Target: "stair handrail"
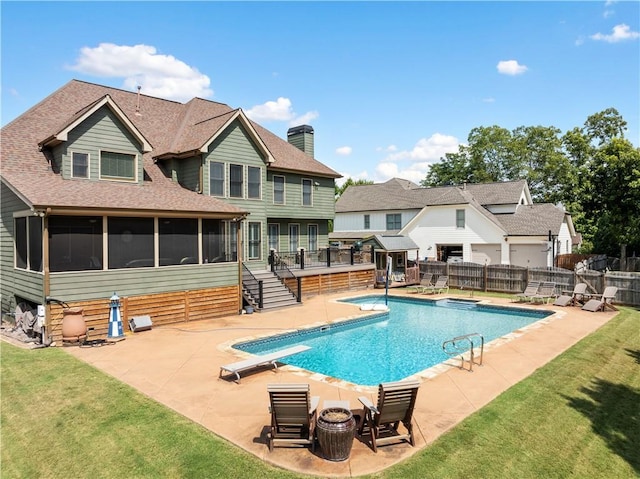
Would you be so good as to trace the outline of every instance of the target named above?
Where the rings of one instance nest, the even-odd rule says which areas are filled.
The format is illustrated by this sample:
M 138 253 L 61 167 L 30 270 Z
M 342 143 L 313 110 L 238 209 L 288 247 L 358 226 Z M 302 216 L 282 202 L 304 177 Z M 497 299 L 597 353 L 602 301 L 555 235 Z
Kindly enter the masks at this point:
M 295 276 L 285 263 L 281 263 L 278 267 L 274 272 L 278 278 L 282 283 L 295 298 L 297 302 L 301 303 L 301 278 Z M 285 280 L 285 279 L 294 278 L 297 282 L 297 291 L 294 292 L 289 286 Z
M 460 369 L 464 369 L 464 353 L 469 352 L 469 371 L 472 372 L 474 364 L 481 366 L 483 365 L 484 337 L 478 333 L 470 333 L 464 335 L 455 337 L 442 343 L 442 348 L 445 353 L 451 357 L 460 355 L 461 363 Z M 477 347 L 474 343 L 472 338 L 476 337 L 480 339 L 480 362 L 475 362 L 475 350 Z M 447 349 L 448 346 L 454 349 Z
M 260 308 L 262 308 L 263 302 L 263 291 L 261 285 L 262 281 L 255 277 L 255 276 L 249 269 L 245 264 L 242 264 L 243 268 L 243 274 L 242 285 L 247 291 L 251 297 L 251 298 L 255 303 L 257 298 L 257 303 Z M 245 281 L 245 273 L 249 274 L 250 280 Z

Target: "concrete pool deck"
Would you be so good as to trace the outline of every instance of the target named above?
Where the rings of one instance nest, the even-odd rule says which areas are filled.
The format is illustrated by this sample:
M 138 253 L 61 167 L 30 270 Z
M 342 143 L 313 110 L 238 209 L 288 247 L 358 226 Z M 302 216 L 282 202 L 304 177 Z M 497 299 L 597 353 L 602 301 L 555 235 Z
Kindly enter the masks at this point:
M 231 352 L 228 346 L 240 340 L 372 313 L 360 311 L 357 305 L 335 301 L 340 298 L 379 292 L 362 290 L 315 297 L 305 300 L 303 305 L 282 310 L 183 323 L 126 335 L 126 339 L 112 346 L 91 348 L 65 347 L 66 351 L 196 422 L 268 463 L 293 471 L 325 477 L 353 477 L 378 472 L 413 455 L 472 413 L 480 409 L 504 391 L 610 320 L 616 312 L 587 312 L 574 307 L 559 307 L 518 303 L 519 307 L 554 310 L 556 314 L 504 339 L 495 340 L 486 348 L 483 367 L 474 366 L 473 373 L 459 369 L 460 359 L 451 360 L 420 377 L 421 383 L 413 418 L 416 447 L 405 443 L 380 447 L 376 453 L 362 440 L 356 436 L 350 458 L 342 463 L 325 460 L 318 446 L 315 453 L 305 447 L 280 447 L 270 453 L 266 444 L 269 423 L 267 383 L 309 383 L 312 395 L 320 396 L 320 410 L 324 400 L 347 400 L 355 414 L 361 414 L 361 406 L 357 398 L 366 394 L 376 403 L 377 388 L 359 387 L 287 366 L 258 369 L 244 373 L 239 383 L 219 376 L 220 366 L 243 359 L 245 355 Z M 417 295 L 394 289 L 393 295 L 430 298 L 447 297 L 469 298 L 469 294 Z M 506 298 L 476 298 L 497 305 L 515 305 Z

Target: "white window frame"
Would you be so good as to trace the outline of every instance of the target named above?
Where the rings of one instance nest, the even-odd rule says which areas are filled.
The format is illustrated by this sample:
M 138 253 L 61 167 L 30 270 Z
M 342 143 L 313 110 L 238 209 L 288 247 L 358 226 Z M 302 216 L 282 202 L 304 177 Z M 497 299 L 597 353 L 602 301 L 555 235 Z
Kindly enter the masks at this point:
M 241 199 L 245 199 L 246 197 L 245 165 L 237 163 L 228 163 L 228 175 L 229 179 L 228 194 L 228 198 Z M 232 196 L 232 179 L 231 177 L 232 167 L 239 167 L 242 175 L 241 182 L 241 190 L 239 196 Z
M 262 185 L 263 181 L 262 174 L 263 176 L 262 168 L 256 166 L 246 165 L 246 198 L 250 200 L 258 200 L 258 201 L 262 199 Z M 258 197 L 253 197 L 249 196 L 250 188 L 250 182 L 249 173 L 252 168 L 258 170 L 259 177 L 258 190 Z
M 90 153 L 83 152 L 77 151 L 71 151 L 71 178 L 90 179 Z M 86 155 L 86 164 L 87 172 L 86 176 L 75 176 L 74 171 L 75 155 Z
M 267 231 L 268 235 L 268 244 L 269 250 L 273 249 L 277 252 L 279 250 L 280 230 L 280 223 L 268 223 L 268 227 Z M 273 237 L 271 233 L 273 227 L 275 227 L 275 248 L 272 242 Z
M 219 197 L 223 198 L 226 197 L 227 184 L 226 177 L 226 163 L 219 161 L 211 160 L 209 163 L 209 196 Z M 211 188 L 211 181 L 212 179 L 211 174 L 212 164 L 217 164 L 222 166 L 222 194 L 220 195 L 212 193 Z
M 318 249 L 318 233 L 319 229 L 318 224 L 308 224 L 307 230 L 308 242 L 308 246 L 310 251 L 317 251 Z M 315 245 L 313 245 L 311 240 L 312 238 L 311 229 L 315 227 L 315 231 L 314 240 Z
M 100 180 L 115 181 L 126 182 L 130 183 L 133 182 L 138 182 L 138 176 L 139 156 L 137 152 L 135 153 L 128 152 L 109 149 L 99 150 L 99 157 L 98 174 Z M 120 177 L 112 176 L 103 176 L 101 167 L 102 163 L 102 157 L 104 153 L 111 153 L 132 156 L 134 160 L 133 171 L 133 178 Z
M 262 222 L 247 222 L 247 256 L 248 260 L 261 260 L 262 256 Z M 257 244 L 258 245 L 257 256 L 251 254 L 252 252 L 252 241 L 251 237 L 252 227 L 257 226 L 258 235 Z
M 288 233 L 289 252 L 295 252 L 299 249 L 300 245 L 300 223 L 289 223 L 288 228 Z M 295 236 L 296 240 L 295 246 L 293 245 L 292 240 L 293 237 L 292 232 L 292 228 L 295 228 L 296 234 Z
M 314 183 L 312 179 L 306 178 L 302 178 L 301 183 L 301 205 L 305 207 L 313 207 L 314 200 L 313 189 Z M 304 191 L 305 187 L 305 182 L 309 182 L 310 202 L 309 204 L 305 204 L 305 195 Z
M 364 219 L 364 223 L 363 226 L 365 230 L 369 230 L 370 228 L 370 214 L 365 214 L 363 215 Z
M 286 179 L 284 175 L 273 175 L 273 204 L 278 205 L 285 205 L 286 203 Z M 282 178 L 282 202 L 277 202 L 276 199 L 276 178 Z
M 465 209 L 456 209 L 456 229 L 465 229 L 466 223 L 466 216 Z M 462 225 L 459 224 L 462 223 Z

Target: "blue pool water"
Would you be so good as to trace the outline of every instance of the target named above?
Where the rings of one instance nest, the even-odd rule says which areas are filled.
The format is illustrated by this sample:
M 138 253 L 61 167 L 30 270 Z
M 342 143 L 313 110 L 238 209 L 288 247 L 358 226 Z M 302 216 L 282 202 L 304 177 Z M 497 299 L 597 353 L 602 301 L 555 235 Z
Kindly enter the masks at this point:
M 488 342 L 548 316 L 552 312 L 480 305 L 470 301 L 442 300 L 437 301 L 420 299 L 388 297 L 389 312 L 320 327 L 283 334 L 234 345 L 236 349 L 255 354 L 263 354 L 300 344 L 311 346 L 310 350 L 282 359 L 284 363 L 360 385 L 375 386 L 382 382 L 397 381 L 449 359 L 442 349 L 442 343 L 457 336 L 478 332 Z M 357 304 L 384 303 L 384 297 L 371 295 L 345 301 Z

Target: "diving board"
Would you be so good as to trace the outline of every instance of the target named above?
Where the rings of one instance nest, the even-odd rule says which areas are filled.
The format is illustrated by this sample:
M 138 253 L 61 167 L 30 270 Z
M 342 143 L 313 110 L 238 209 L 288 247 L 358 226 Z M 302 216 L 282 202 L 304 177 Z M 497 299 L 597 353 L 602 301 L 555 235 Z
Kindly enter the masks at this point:
M 255 368 L 261 366 L 271 364 L 277 369 L 277 361 L 285 357 L 289 356 L 311 349 L 309 346 L 303 345 L 299 345 L 262 355 L 255 356 L 241 361 L 221 366 L 219 377 L 222 377 L 223 371 L 236 376 L 238 383 L 240 380 L 240 372 Z

